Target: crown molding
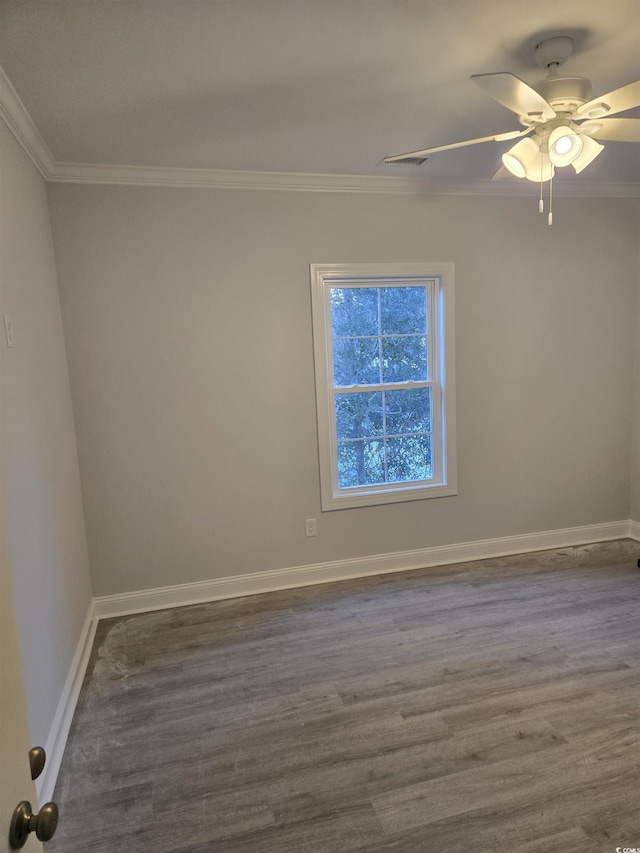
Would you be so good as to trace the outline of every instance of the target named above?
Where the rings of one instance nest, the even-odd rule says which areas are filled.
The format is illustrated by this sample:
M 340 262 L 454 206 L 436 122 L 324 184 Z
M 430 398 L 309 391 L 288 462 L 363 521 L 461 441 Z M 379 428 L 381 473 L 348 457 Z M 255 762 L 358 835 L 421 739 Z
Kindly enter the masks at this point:
M 408 193 L 419 193 L 427 191 L 424 180 L 406 177 L 275 172 L 138 166 L 122 166 L 103 164 L 58 163 L 48 179 L 53 182 L 78 183 L 95 183 L 117 185 L 142 185 L 164 187 L 198 187 L 222 189 L 237 189 L 321 192 Z
M 0 117 L 43 177 L 47 180 L 55 167 L 56 163 L 49 149 L 41 136 L 29 114 L 2 68 L 0 66 Z
M 141 185 L 161 187 L 201 187 L 205 188 L 325 192 L 394 194 L 509 196 L 532 196 L 538 194 L 538 185 L 507 180 L 500 182 L 485 180 L 455 183 L 444 183 L 417 177 L 378 175 L 336 175 L 318 174 L 129 166 L 98 164 L 57 163 L 47 179 L 53 182 L 122 185 Z M 557 196 L 587 198 L 624 197 L 633 198 L 640 197 L 640 183 L 592 183 L 554 182 L 554 192 Z
M 387 175 L 361 175 L 317 174 L 161 167 L 68 163 L 56 161 L 4 71 L 0 66 L 0 117 L 46 181 L 57 183 L 80 183 L 110 185 L 198 188 L 266 190 L 286 191 L 470 196 L 519 197 L 537 195 L 539 185 L 513 179 L 500 181 L 482 180 L 466 182 L 440 182 L 419 177 Z M 596 183 L 568 180 L 554 182 L 554 192 L 557 196 L 583 198 L 640 198 L 640 183 Z

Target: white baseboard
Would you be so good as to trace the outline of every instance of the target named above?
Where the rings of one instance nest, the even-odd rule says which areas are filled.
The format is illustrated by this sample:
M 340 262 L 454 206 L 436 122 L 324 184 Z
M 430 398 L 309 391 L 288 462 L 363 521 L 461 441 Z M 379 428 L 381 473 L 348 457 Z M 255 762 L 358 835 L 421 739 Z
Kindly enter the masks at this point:
M 567 547 L 630 537 L 640 539 L 640 523 L 626 521 L 606 523 L 448 545 L 267 571 L 99 597 L 94 600 L 97 619 L 131 614 L 298 587 L 461 562 L 505 556 L 519 553 Z
M 629 520 L 628 525 L 628 537 L 640 542 L 640 522 Z
M 39 803 L 42 804 L 52 799 L 70 728 L 86 669 L 88 664 L 98 620 L 95 614 L 95 603 L 91 600 L 72 662 L 58 704 L 46 742 L 44 746 L 47 758 L 42 775 L 36 781 L 36 789 Z

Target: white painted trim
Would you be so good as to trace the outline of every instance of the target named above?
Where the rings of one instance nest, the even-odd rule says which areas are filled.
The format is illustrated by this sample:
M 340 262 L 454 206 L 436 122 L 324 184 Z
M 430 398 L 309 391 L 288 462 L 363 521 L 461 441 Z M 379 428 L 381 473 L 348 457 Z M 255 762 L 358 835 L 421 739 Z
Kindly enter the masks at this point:
M 0 117 L 45 179 L 50 182 L 119 185 L 140 185 L 160 187 L 195 187 L 225 189 L 280 190 L 316 192 L 376 193 L 470 196 L 536 196 L 539 185 L 517 179 L 500 181 L 482 180 L 465 182 L 445 183 L 405 174 L 389 174 L 396 167 L 380 166 L 387 172 L 374 175 L 337 175 L 224 170 L 57 162 L 5 73 L 0 66 Z M 640 198 L 640 183 L 621 182 L 591 183 L 570 175 L 566 181 L 559 180 L 554 183 L 554 193 L 558 196 L 582 198 Z
M 539 185 L 513 180 L 494 182 L 488 180 L 448 183 L 438 182 L 420 177 L 387 175 L 352 175 L 196 169 L 98 164 L 57 163 L 47 179 L 52 182 L 185 187 L 320 192 L 441 195 L 468 196 L 537 197 Z M 567 180 L 554 182 L 554 192 L 557 196 L 583 198 L 640 197 L 640 183 L 623 182 L 593 183 Z
M 94 599 L 90 604 L 65 684 L 63 688 L 48 736 L 44 746 L 47 757 L 43 773 L 36 782 L 36 788 L 40 805 L 52 799 L 74 713 L 89 660 L 97 625 L 96 611 Z
M 429 185 L 421 178 L 380 175 L 329 175 L 309 173 L 269 172 L 252 171 L 135 166 L 120 166 L 105 164 L 91 164 L 57 163 L 53 172 L 49 177 L 51 182 L 108 184 L 119 185 L 141 185 L 165 187 L 267 190 L 323 192 L 414 194 L 428 192 Z
M 95 599 L 96 617 L 100 619 L 292 588 L 388 573 L 401 572 L 441 565 L 499 557 L 514 554 L 574 546 L 626 538 L 630 535 L 630 521 L 615 522 L 505 537 L 315 564 L 222 578 L 99 597 Z
M 55 167 L 55 160 L 14 88 L 1 67 L 0 68 L 0 117 L 3 121 L 44 178 L 47 179 Z
M 628 525 L 628 537 L 637 541 L 640 541 L 640 522 L 629 520 Z
M 453 261 L 425 261 L 410 263 L 390 263 L 310 264 L 316 398 L 322 510 L 326 511 L 426 499 L 434 499 L 457 494 L 456 466 L 454 330 L 455 280 Z M 333 341 L 331 317 L 330 290 L 337 285 L 356 287 L 379 287 L 383 285 L 416 286 L 425 289 L 428 306 L 427 310 L 428 374 L 423 381 L 413 383 L 411 387 L 422 388 L 430 387 L 432 396 L 432 481 L 391 483 L 340 489 L 338 481 L 338 444 L 336 436 L 335 403 L 339 389 L 334 386 Z M 381 383 L 365 386 L 352 386 L 353 391 L 380 391 L 391 386 L 401 388 L 401 383 Z

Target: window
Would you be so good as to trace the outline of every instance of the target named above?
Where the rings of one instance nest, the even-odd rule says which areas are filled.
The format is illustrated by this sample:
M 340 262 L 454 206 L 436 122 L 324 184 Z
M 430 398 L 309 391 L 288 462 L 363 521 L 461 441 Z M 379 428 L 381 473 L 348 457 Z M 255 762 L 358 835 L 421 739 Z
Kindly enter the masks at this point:
M 352 265 L 311 265 L 312 299 L 322 506 L 326 510 L 443 496 L 456 494 L 455 472 L 453 358 L 453 263 L 436 264 Z

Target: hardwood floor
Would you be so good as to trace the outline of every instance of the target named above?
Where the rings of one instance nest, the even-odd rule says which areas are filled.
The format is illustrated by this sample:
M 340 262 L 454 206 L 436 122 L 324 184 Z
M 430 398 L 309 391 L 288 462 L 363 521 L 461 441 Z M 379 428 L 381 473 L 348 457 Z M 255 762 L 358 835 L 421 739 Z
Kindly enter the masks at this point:
M 100 623 L 55 795 L 61 811 L 58 833 L 46 850 L 75 853 L 393 853 L 614 853 L 617 846 L 640 846 L 640 572 L 636 567 L 640 546 L 627 540 L 313 587 L 120 618 Z

